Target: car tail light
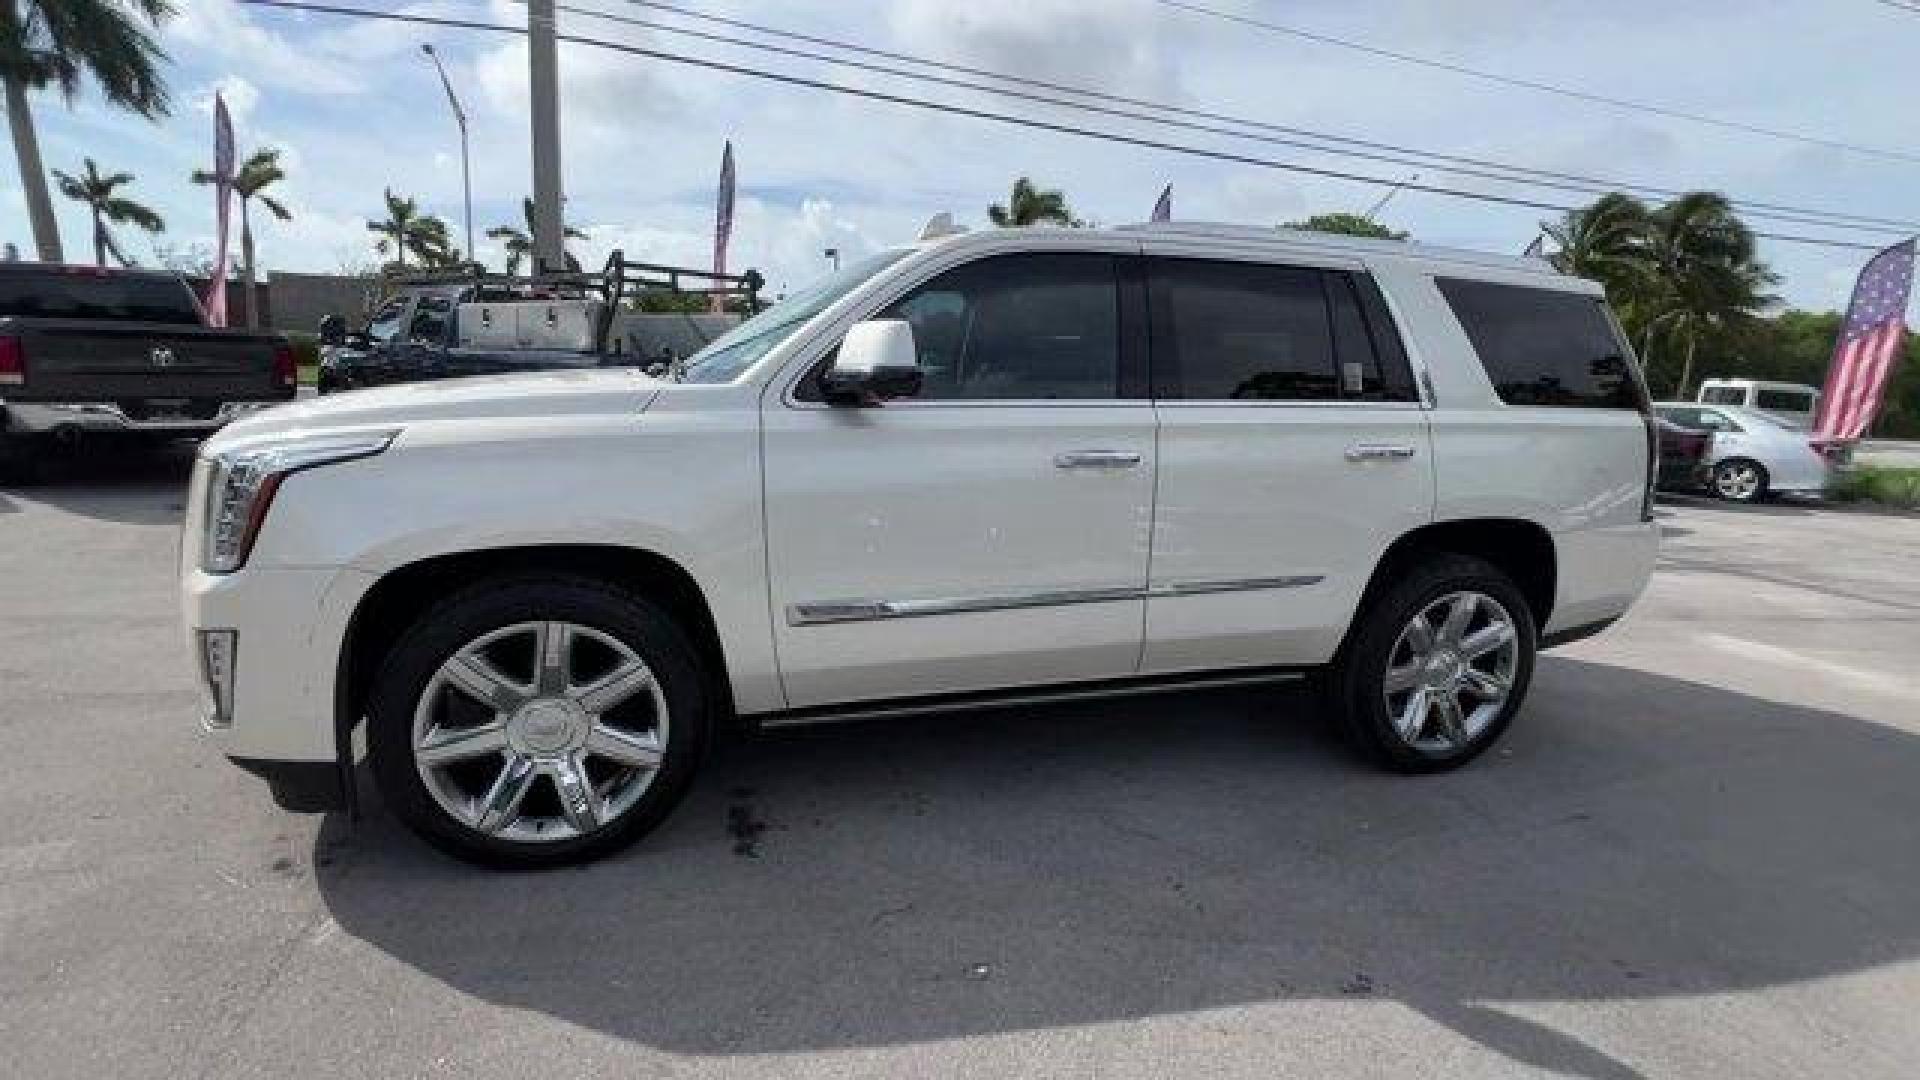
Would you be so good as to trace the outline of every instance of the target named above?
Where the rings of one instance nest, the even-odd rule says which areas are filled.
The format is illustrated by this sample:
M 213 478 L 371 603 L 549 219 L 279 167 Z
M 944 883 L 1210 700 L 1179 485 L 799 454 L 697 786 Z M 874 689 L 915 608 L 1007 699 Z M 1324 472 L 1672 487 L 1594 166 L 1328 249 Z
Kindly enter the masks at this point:
M 294 388 L 297 383 L 297 366 L 294 352 L 290 344 L 282 343 L 275 346 L 273 360 L 276 383 L 284 388 Z
M 23 344 L 20 338 L 13 336 L 0 336 L 0 385 L 23 385 L 25 380 L 25 360 Z

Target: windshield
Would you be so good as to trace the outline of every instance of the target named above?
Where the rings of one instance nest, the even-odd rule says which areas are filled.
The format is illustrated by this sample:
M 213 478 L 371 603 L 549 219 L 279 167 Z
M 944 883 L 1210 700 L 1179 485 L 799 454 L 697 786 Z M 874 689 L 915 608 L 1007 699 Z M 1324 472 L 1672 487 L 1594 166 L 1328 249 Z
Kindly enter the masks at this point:
M 681 371 L 681 381 L 691 383 L 722 383 L 732 381 L 803 324 L 873 276 L 910 253 L 910 249 L 889 249 L 848 264 L 733 328 L 688 359 Z
M 364 331 L 367 337 L 376 342 L 387 342 L 393 339 L 399 331 L 408 303 L 406 297 L 396 297 L 386 302 L 371 318 Z

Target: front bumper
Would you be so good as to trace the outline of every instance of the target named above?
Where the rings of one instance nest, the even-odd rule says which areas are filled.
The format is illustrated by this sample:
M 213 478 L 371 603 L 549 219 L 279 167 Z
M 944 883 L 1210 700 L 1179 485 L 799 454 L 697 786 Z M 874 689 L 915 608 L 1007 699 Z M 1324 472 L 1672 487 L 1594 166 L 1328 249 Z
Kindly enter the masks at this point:
M 5 425 L 7 430 L 23 434 L 47 434 L 62 430 L 76 430 L 84 434 L 145 432 L 186 436 L 209 434 L 230 422 L 279 403 L 275 402 L 223 402 L 212 418 L 138 418 L 130 415 L 115 402 L 5 402 Z
M 227 757 L 252 762 L 333 764 L 340 758 L 335 698 L 341 651 L 350 617 L 374 579 L 369 575 L 349 569 L 250 566 L 234 574 L 212 575 L 191 567 L 182 571 L 182 614 L 191 651 L 199 649 L 197 630 L 230 629 L 236 632 L 230 714 L 216 723 L 211 708 L 200 726 L 205 738 Z M 201 659 L 190 652 L 189 658 L 198 670 Z

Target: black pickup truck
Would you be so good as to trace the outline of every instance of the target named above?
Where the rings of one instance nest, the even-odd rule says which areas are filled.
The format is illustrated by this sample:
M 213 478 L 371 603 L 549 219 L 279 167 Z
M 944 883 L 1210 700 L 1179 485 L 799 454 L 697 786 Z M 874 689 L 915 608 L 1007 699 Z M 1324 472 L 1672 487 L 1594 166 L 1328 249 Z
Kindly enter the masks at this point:
M 733 302 L 737 315 L 719 317 L 720 326 L 700 324 L 708 316 L 680 315 L 676 319 L 699 346 L 737 320 L 738 309 L 758 312 L 763 278 L 755 271 L 734 275 L 630 261 L 617 250 L 598 274 L 573 272 L 534 279 L 488 274 L 477 269 L 387 281 L 387 293 L 363 325 L 350 331 L 343 316 L 331 315 L 321 321 L 318 390 L 323 394 L 370 386 L 512 372 L 616 366 L 665 368 L 674 356 L 657 354 L 660 343 L 634 340 L 620 333 L 621 312 L 645 293 L 664 293 L 705 303 L 716 297 Z
M 106 437 L 174 438 L 204 436 L 239 414 L 294 397 L 296 390 L 295 358 L 289 340 L 282 334 L 205 327 L 191 290 L 176 276 L 162 272 L 18 262 L 0 264 L 0 468 L 21 471 L 52 445 Z

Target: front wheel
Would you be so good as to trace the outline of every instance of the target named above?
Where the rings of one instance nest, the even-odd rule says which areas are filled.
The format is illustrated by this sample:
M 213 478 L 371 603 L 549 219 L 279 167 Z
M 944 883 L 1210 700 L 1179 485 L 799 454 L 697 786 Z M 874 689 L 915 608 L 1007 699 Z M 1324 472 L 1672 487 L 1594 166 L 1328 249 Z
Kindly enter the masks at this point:
M 1720 498 L 1730 501 L 1746 503 L 1758 502 L 1765 498 L 1769 485 L 1769 477 L 1765 468 L 1757 462 L 1745 459 L 1734 458 L 1722 461 L 1715 466 L 1712 479 L 1714 491 Z
M 1349 736 L 1359 749 L 1388 767 L 1402 772 L 1433 772 L 1459 767 L 1497 741 L 1520 707 L 1531 679 L 1536 647 L 1536 629 L 1525 598 L 1507 575 L 1483 560 L 1457 555 L 1436 555 L 1416 568 L 1368 604 L 1333 673 L 1333 690 Z
M 628 845 L 657 825 L 683 796 L 706 740 L 708 710 L 695 652 L 671 617 L 643 599 L 587 579 L 542 575 L 500 580 L 457 594 L 428 612 L 402 637 L 377 677 L 368 716 L 371 764 L 385 801 L 408 826 L 438 847 L 463 859 L 495 867 L 532 869 L 588 860 Z

